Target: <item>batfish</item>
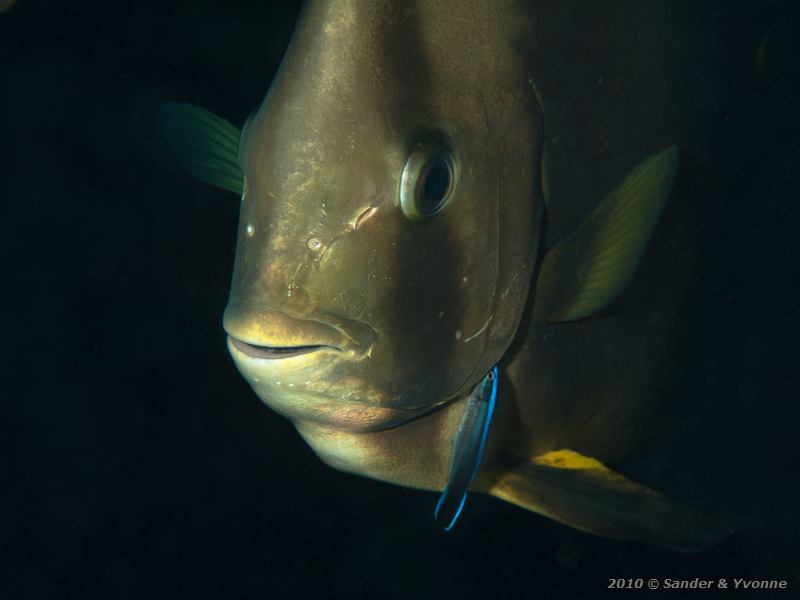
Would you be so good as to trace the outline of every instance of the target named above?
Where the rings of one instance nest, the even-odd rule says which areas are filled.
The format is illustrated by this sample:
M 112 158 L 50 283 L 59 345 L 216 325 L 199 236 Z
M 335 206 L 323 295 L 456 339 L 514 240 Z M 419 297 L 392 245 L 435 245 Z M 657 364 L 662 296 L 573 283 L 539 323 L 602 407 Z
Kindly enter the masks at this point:
M 553 6 L 507 0 L 454 3 L 440 0 L 350 2 L 334 0 L 308 3 L 266 98 L 241 129 L 205 110 L 188 104 L 165 103 L 160 112 L 167 137 L 181 161 L 196 177 L 241 196 L 239 239 L 224 326 L 233 362 L 265 404 L 288 419 L 323 462 L 337 469 L 400 485 L 441 492 L 435 518 L 446 530 L 454 525 L 469 491 L 486 493 L 584 531 L 689 550 L 707 547 L 727 532 L 725 525 L 607 467 L 633 451 L 654 399 L 646 394 L 656 343 L 668 328 L 668 319 L 630 306 L 616 314 L 612 306 L 631 283 L 667 203 L 687 127 L 676 127 L 682 113 L 651 106 L 665 126 L 650 125 L 641 110 L 619 111 L 620 97 L 603 91 L 603 74 L 581 79 L 590 70 L 546 62 L 559 54 L 545 44 L 562 38 L 565 57 L 580 55 L 611 78 L 624 96 L 626 60 L 611 68 L 583 37 L 617 26 L 630 8 L 633 18 L 658 24 L 667 3 L 619 3 L 607 13 L 582 3 Z M 560 35 L 554 23 L 571 24 Z M 584 173 L 598 174 L 590 187 Z M 583 43 L 584 55 L 568 45 Z M 558 140 L 581 140 L 569 147 Z

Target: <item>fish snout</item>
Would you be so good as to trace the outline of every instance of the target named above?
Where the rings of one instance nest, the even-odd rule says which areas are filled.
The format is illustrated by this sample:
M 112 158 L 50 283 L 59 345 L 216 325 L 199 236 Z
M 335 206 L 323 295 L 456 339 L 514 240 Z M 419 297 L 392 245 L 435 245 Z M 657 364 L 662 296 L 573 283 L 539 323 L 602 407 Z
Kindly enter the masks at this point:
M 322 350 L 340 353 L 345 357 L 364 357 L 378 338 L 377 333 L 367 323 L 332 315 L 313 315 L 302 318 L 296 317 L 279 310 L 259 304 L 233 300 L 227 304 L 223 319 L 223 326 L 234 348 L 251 358 L 273 360 L 285 359 Z

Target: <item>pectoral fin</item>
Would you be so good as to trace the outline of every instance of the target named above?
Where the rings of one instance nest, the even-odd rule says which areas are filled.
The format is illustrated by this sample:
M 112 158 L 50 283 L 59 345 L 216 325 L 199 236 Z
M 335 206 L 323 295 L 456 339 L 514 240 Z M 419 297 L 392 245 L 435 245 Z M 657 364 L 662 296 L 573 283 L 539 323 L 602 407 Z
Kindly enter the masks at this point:
M 631 280 L 664 207 L 678 163 L 678 149 L 673 146 L 651 156 L 635 168 L 602 202 L 586 219 L 573 234 L 556 245 L 545 255 L 538 283 L 539 310 L 543 310 L 546 322 L 564 322 L 586 317 L 606 307 L 619 296 Z
M 240 131 L 227 121 L 202 108 L 189 104 L 166 102 L 160 105 L 159 113 L 161 124 L 172 149 L 183 166 L 195 177 L 205 182 L 241 195 L 243 190 L 243 175 L 239 165 L 238 154 Z
M 719 519 L 712 519 L 678 503 L 672 501 L 656 491 L 633 482 L 609 469 L 596 460 L 568 450 L 558 450 L 536 457 L 520 467 L 501 476 L 489 490 L 492 495 L 576 528 L 607 537 L 645 541 L 684 551 L 696 551 L 708 547 L 729 533 L 731 529 Z

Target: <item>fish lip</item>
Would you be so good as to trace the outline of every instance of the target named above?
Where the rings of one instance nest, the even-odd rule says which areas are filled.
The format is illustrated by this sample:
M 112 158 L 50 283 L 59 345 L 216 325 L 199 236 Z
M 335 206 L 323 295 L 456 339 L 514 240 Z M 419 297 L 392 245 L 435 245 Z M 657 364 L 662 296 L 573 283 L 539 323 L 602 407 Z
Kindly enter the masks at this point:
M 251 358 L 267 360 L 286 359 L 325 350 L 357 358 L 367 357 L 378 338 L 377 332 L 365 322 L 325 313 L 317 312 L 301 318 L 263 304 L 231 298 L 226 308 L 223 320 L 223 327 L 234 347 L 243 354 Z
M 265 346 L 249 343 L 245 341 L 229 335 L 230 343 L 239 351 L 251 358 L 269 360 L 281 360 L 312 353 L 324 349 L 338 351 L 342 350 L 336 347 L 324 344 L 316 344 L 292 346 Z

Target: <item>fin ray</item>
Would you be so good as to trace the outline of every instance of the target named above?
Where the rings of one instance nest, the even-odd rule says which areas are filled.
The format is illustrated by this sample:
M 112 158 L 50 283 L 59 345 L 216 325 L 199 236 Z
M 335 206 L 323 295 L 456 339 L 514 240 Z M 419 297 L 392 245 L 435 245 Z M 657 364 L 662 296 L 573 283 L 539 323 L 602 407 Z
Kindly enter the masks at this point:
M 490 494 L 526 509 L 539 513 L 581 530 L 613 538 L 647 541 L 681 551 L 697 551 L 708 547 L 732 531 L 722 518 L 713 518 L 671 500 L 660 493 L 636 483 L 609 469 L 599 461 L 569 450 L 558 450 L 532 459 L 527 463 L 502 475 L 489 490 Z
M 204 182 L 241 195 L 243 188 L 243 175 L 238 161 L 239 130 L 227 121 L 200 107 L 184 103 L 164 102 L 159 109 L 162 126 L 168 140 L 177 158 L 190 174 Z
M 638 165 L 618 186 L 614 188 L 574 233 L 553 247 L 545 256 L 540 276 L 540 304 L 548 322 L 572 321 L 589 316 L 606 307 L 622 293 L 632 278 L 662 212 L 677 168 L 678 150 L 673 146 L 651 156 Z

